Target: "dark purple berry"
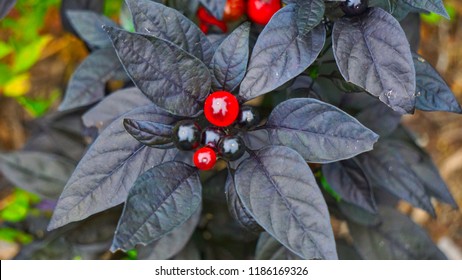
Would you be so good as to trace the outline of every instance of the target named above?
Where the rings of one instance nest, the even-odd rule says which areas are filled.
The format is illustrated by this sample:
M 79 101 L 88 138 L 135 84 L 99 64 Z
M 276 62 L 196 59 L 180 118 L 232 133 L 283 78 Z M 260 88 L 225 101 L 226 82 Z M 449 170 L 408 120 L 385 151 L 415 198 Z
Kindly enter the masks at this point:
M 175 126 L 172 135 L 172 139 L 176 147 L 180 150 L 192 150 L 198 147 L 200 143 L 201 135 L 201 130 L 199 126 L 195 121 L 191 120 L 184 120 L 178 122 Z
M 242 127 L 250 127 L 254 126 L 258 124 L 260 120 L 258 112 L 255 107 L 245 105 L 243 106 L 242 106 L 237 119 L 237 123 Z
M 347 0 L 344 2 L 342 2 L 340 6 L 343 12 L 348 16 L 356 16 L 360 15 L 366 11 L 368 7 L 368 0 Z
M 225 133 L 220 128 L 214 127 L 206 127 L 202 132 L 202 139 L 201 143 L 203 146 L 207 146 L 213 148 L 217 148 L 218 143 L 221 138 L 225 136 Z
M 245 145 L 241 137 L 237 136 L 226 136 L 221 139 L 218 144 L 218 149 L 219 155 L 223 158 L 227 160 L 232 161 L 236 160 L 243 156 L 245 152 Z

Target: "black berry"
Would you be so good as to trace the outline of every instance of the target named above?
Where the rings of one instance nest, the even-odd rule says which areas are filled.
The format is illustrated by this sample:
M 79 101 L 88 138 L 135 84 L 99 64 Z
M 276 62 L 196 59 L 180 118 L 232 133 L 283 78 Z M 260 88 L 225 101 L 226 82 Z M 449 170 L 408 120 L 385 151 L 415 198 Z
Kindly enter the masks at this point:
M 243 127 L 251 127 L 256 125 L 259 123 L 260 119 L 258 112 L 255 107 L 245 105 L 243 106 L 242 106 L 238 116 L 237 121 L 238 125 L 239 125 Z
M 218 150 L 221 157 L 223 158 L 231 161 L 236 160 L 243 156 L 245 152 L 245 145 L 242 139 L 238 136 L 226 136 L 221 139 L 218 144 Z
M 200 143 L 201 134 L 201 130 L 198 124 L 192 120 L 184 120 L 178 122 L 175 126 L 173 130 L 172 138 L 175 145 L 178 149 L 183 150 L 192 150 L 198 147 Z
M 347 0 L 344 2 L 342 2 L 340 6 L 343 12 L 348 16 L 356 16 L 360 15 L 366 11 L 368 7 L 368 0 Z
M 207 146 L 213 148 L 217 148 L 217 147 L 219 140 L 225 136 L 225 133 L 220 128 L 214 127 L 206 127 L 202 132 L 202 138 L 201 143 L 203 146 Z

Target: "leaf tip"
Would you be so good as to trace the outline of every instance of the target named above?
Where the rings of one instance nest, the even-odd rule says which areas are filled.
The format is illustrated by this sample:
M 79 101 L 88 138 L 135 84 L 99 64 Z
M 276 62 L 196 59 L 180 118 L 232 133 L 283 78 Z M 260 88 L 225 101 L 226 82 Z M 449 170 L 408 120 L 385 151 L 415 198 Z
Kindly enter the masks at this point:
M 47 227 L 47 231 L 51 231 L 56 229 L 62 226 L 62 224 L 53 217 L 55 216 L 53 216 Z
M 127 130 L 127 128 L 133 127 L 136 122 L 132 119 L 128 118 L 124 118 L 123 120 L 123 124 L 126 130 Z
M 101 27 L 106 33 L 111 34 L 114 30 L 115 28 L 111 26 L 107 25 L 102 25 Z
M 120 250 L 120 251 L 124 251 L 123 248 L 122 250 L 115 239 L 114 241 L 109 250 L 110 250 L 110 252 L 114 253 Z

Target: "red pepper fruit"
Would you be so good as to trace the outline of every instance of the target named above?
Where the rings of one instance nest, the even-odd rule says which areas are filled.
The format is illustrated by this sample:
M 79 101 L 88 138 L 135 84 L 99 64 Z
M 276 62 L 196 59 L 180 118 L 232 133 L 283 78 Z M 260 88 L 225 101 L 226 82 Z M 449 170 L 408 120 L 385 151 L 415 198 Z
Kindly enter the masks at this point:
M 280 0 L 248 0 L 247 13 L 250 20 L 258 24 L 266 25 L 274 14 L 282 7 Z
M 219 20 L 209 13 L 205 8 L 201 6 L 197 11 L 197 15 L 199 19 L 199 26 L 204 33 L 207 33 L 211 25 L 217 26 L 222 32 L 226 33 L 227 31 L 227 27 L 225 22 L 220 20 Z
M 217 91 L 208 96 L 205 101 L 204 108 L 204 113 L 207 120 L 213 125 L 221 127 L 225 127 L 230 125 L 236 120 L 239 113 L 239 104 L 237 99 L 234 95 L 229 92 L 225 91 Z
M 227 0 L 226 4 L 224 8 L 224 12 L 223 19 L 226 21 L 235 21 L 240 19 L 245 12 L 246 8 L 246 4 L 244 0 Z
M 216 154 L 214 150 L 208 147 L 204 147 L 199 149 L 195 152 L 193 157 L 193 161 L 196 167 L 201 170 L 208 170 L 214 167 L 214 166 L 216 162 Z

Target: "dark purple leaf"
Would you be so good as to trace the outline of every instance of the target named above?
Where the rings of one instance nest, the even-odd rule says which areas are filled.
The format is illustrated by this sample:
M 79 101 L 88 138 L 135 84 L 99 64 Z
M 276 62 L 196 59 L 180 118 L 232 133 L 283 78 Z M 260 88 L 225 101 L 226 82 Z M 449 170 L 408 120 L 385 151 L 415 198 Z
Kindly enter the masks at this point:
M 324 165 L 322 167 L 323 174 L 331 188 L 340 195 L 341 199 L 363 208 L 370 212 L 375 213 L 377 208 L 375 202 L 372 191 L 372 188 L 368 181 L 366 176 L 359 165 L 352 159 L 340 161 Z
M 416 225 L 406 216 L 391 208 L 381 208 L 380 213 L 383 222 L 377 226 L 373 227 L 365 227 L 352 223 L 348 223 L 350 233 L 353 238 L 353 242 L 355 247 L 364 259 L 375 260 L 394 260 L 398 259 L 407 260 L 447 259 L 444 255 L 432 241 L 425 230 Z
M 95 127 L 99 129 L 99 131 L 103 130 L 108 125 L 117 118 L 127 112 L 136 108 L 151 104 L 152 102 L 136 87 L 130 88 L 122 89 L 112 93 L 106 97 L 100 102 L 85 113 L 82 117 L 83 122 L 86 127 Z
M 165 150 L 150 148 L 140 143 L 124 130 L 123 119 L 130 118 L 141 120 L 159 121 L 171 119 L 169 114 L 152 105 L 135 109 L 117 119 L 102 132 L 82 159 L 66 185 L 55 210 L 49 226 L 50 230 L 60 227 L 71 222 L 84 219 L 91 215 L 115 206 L 124 202 L 133 183 L 140 174 L 152 167 L 172 159 L 178 153 L 175 149 Z
M 240 164 L 235 173 L 235 181 L 237 193 L 243 204 L 256 221 L 270 234 L 290 250 L 305 259 L 319 258 L 324 259 L 336 259 L 335 243 L 330 222 L 329 215 L 325 201 L 310 169 L 302 157 L 290 148 L 281 146 L 268 146 L 256 152 Z
M 267 121 L 266 128 L 270 133 L 269 139 L 274 144 L 281 144 L 292 148 L 301 154 L 306 161 L 313 162 L 326 163 L 349 158 L 361 153 L 371 150 L 378 137 L 376 134 L 362 125 L 355 119 L 336 107 L 318 100 L 310 98 L 292 98 L 278 105 L 272 112 Z
M 16 4 L 16 0 L 2 0 L 0 3 L 0 19 L 1 19 L 7 15 L 14 6 Z
M 44 198 L 53 199 L 57 199 L 62 191 L 67 181 L 75 168 L 75 162 L 60 156 L 42 152 L 28 151 L 20 151 L 9 153 L 0 153 L 0 170 L 6 178 L 18 187 L 39 195 Z
M 91 104 L 103 98 L 105 94 L 105 83 L 114 78 L 119 78 L 121 74 L 125 75 L 125 73 L 120 62 L 117 58 L 116 54 L 112 48 L 96 50 L 88 56 L 79 66 L 73 74 L 66 90 L 66 93 L 62 102 L 59 107 L 61 111 L 79 107 Z
M 103 25 L 117 27 L 117 24 L 108 18 L 100 14 L 96 13 L 92 11 L 78 10 L 71 10 L 67 12 L 68 18 L 74 29 L 78 34 L 87 44 L 93 48 L 102 48 L 111 47 L 112 43 L 102 28 Z
M 442 0 L 423 0 L 425 1 L 419 0 L 400 0 L 407 4 L 411 6 L 416 8 L 421 9 L 441 15 L 446 18 L 450 19 L 449 15 L 446 10 L 444 6 L 444 4 Z
M 161 260 L 169 259 L 178 254 L 185 247 L 195 230 L 201 216 L 201 207 L 199 206 L 195 213 L 185 222 L 158 240 L 151 243 L 146 246 L 137 248 L 138 254 L 138 259 Z
M 211 68 L 213 73 L 212 80 L 212 86 L 214 90 L 225 90 L 231 92 L 236 88 L 237 88 L 244 77 L 247 67 L 249 55 L 249 41 L 250 23 L 244 23 L 233 31 L 229 36 L 224 39 L 217 49 L 213 57 L 211 64 Z
M 357 156 L 358 162 L 373 186 L 378 187 L 391 193 L 402 199 L 407 201 L 414 205 L 423 209 L 433 215 L 435 214 L 432 204 L 424 186 L 406 160 L 401 148 L 390 141 L 384 140 L 378 142 L 372 151 Z
M 152 168 L 140 175 L 129 192 L 125 206 L 117 228 L 111 250 L 114 251 L 118 249 L 127 250 L 134 248 L 136 244 L 146 245 L 161 238 L 187 221 L 197 210 L 200 206 L 202 188 L 197 169 L 183 163 L 170 161 Z
M 110 35 L 119 57 L 127 72 L 137 87 L 152 101 L 157 105 L 177 115 L 184 116 L 191 116 L 195 115 L 203 109 L 203 102 L 210 92 L 211 80 L 210 73 L 207 67 L 198 59 L 189 54 L 172 43 L 163 40 L 158 38 L 129 32 L 109 27 L 105 27 L 106 32 Z
M 229 211 L 234 220 L 242 227 L 252 232 L 260 232 L 263 230 L 258 224 L 243 204 L 241 200 L 237 194 L 234 180 L 234 176 L 229 170 L 226 179 L 225 188 L 226 198 L 228 206 Z
M 133 17 L 135 28 L 137 32 L 153 36 L 171 42 L 180 48 L 208 64 L 213 56 L 213 51 L 212 46 L 206 37 L 193 22 L 176 10 L 155 2 L 147 0 L 128 0 L 127 2 Z
M 173 123 L 175 120 L 174 118 L 171 123 L 167 123 L 167 124 L 155 122 L 147 121 L 142 121 L 131 119 L 124 119 L 124 126 L 128 133 L 129 133 L 136 139 L 140 142 L 148 146 L 161 148 L 170 147 L 170 148 L 175 147 L 171 144 L 172 142 L 172 135 Z
M 379 8 L 371 8 L 361 16 L 353 17 L 345 17 L 335 22 L 332 35 L 335 60 L 345 80 L 361 87 L 401 114 L 413 112 L 415 103 L 415 70 L 413 66 L 412 57 L 408 42 L 404 32 L 396 19 L 388 13 Z
M 297 23 L 299 19 L 297 5 L 291 4 L 278 11 L 271 19 L 259 36 L 252 52 L 247 72 L 241 84 L 239 95 L 246 100 L 252 99 L 258 96 L 270 92 L 297 76 L 310 66 L 317 57 L 323 47 L 325 42 L 326 32 L 324 26 L 320 24 L 309 32 L 305 33 L 299 33 Z
M 462 110 L 458 102 L 450 88 L 439 74 L 427 61 L 417 54 L 413 52 L 413 57 L 416 74 L 416 108 L 425 111 L 445 111 L 457 113 L 462 113 Z

